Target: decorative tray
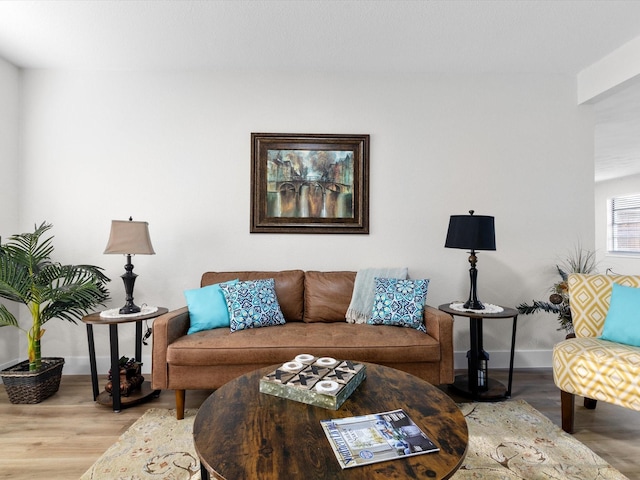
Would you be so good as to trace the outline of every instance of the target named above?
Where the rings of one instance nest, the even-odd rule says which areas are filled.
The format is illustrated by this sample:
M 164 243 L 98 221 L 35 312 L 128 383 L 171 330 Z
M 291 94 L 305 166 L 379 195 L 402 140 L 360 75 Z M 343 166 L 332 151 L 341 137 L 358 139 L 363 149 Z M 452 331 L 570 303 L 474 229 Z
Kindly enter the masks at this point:
M 263 377 L 260 381 L 260 392 L 328 409 L 337 410 L 346 400 L 366 377 L 366 370 L 365 365 L 347 360 L 338 360 L 328 357 L 317 357 L 306 354 L 301 354 L 291 361 L 285 363 L 274 371 Z

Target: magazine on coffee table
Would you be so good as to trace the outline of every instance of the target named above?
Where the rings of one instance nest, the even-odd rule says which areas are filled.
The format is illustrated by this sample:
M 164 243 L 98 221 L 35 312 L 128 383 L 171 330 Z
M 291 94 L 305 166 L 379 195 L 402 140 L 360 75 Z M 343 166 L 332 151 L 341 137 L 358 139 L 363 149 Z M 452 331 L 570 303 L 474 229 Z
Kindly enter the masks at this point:
M 339 463 L 343 469 L 358 466 L 439 451 L 438 447 L 430 440 L 402 409 L 392 411 L 355 417 L 322 420 L 321 425 Z

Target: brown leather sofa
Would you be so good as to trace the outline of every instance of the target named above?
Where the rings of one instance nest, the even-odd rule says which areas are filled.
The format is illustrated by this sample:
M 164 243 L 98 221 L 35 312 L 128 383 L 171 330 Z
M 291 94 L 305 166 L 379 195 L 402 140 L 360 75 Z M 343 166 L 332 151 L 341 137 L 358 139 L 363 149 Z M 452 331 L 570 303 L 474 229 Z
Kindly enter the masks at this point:
M 243 330 L 230 333 L 229 328 L 218 328 L 187 335 L 189 316 L 187 306 L 156 318 L 153 327 L 152 369 L 152 387 L 157 390 L 175 389 L 177 419 L 183 418 L 186 389 L 215 389 L 236 377 L 258 368 L 286 362 L 303 353 L 380 364 L 408 372 L 436 385 L 452 383 L 454 378 L 453 361 L 453 317 L 430 306 L 425 306 L 424 317 L 427 335 L 412 328 L 346 323 L 345 314 L 351 300 L 356 272 L 329 272 L 291 270 L 274 272 L 257 271 L 233 272 L 209 272 L 202 274 L 201 287 L 237 279 L 241 281 L 274 278 L 276 295 L 286 321 L 285 325 Z

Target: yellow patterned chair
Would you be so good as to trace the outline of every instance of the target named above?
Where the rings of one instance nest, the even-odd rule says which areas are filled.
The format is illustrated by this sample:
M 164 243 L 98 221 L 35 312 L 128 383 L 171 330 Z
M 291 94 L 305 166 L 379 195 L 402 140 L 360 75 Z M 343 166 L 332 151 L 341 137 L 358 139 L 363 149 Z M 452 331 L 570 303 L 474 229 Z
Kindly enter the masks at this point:
M 640 411 L 640 347 L 617 343 L 600 338 L 609 308 L 613 283 L 630 287 L 640 287 L 640 276 L 570 274 L 568 280 L 571 311 L 576 338 L 568 339 L 555 345 L 553 352 L 553 370 L 554 382 L 561 392 L 562 429 L 572 434 L 574 426 L 574 403 L 575 395 L 584 396 L 584 406 L 591 409 L 595 408 L 597 399 L 635 410 Z

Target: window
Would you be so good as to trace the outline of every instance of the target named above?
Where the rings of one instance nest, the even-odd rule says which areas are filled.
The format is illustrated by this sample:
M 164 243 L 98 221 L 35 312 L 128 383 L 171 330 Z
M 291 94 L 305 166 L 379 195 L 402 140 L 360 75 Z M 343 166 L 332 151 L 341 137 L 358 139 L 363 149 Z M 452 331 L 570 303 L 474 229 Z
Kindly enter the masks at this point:
M 607 248 L 609 253 L 625 253 L 640 254 L 640 194 L 620 196 L 609 199 L 608 210 L 608 244 Z

